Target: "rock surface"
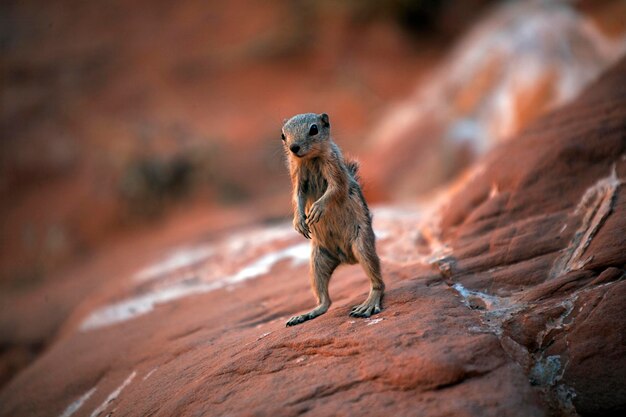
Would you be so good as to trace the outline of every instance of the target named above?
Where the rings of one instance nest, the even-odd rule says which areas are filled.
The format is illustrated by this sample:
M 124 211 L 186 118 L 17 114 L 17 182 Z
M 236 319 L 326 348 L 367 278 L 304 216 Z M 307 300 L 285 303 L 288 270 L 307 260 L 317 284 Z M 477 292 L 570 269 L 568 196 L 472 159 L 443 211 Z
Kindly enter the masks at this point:
M 581 415 L 618 415 L 626 409 L 626 326 L 623 306 L 626 301 L 625 265 L 626 261 L 626 195 L 623 188 L 626 178 L 626 59 L 622 61 L 575 102 L 544 118 L 505 146 L 496 150 L 477 167 L 477 173 L 451 201 L 441 220 L 441 240 L 451 244 L 454 253 L 438 262 L 440 270 L 460 289 L 470 307 L 474 297 L 484 302 L 478 308 L 491 329 L 500 335 L 503 348 L 529 373 L 532 382 L 549 390 L 554 406 L 576 409 Z
M 366 297 L 367 282 L 358 266 L 339 268 L 330 286 L 334 303 L 327 315 L 293 328 L 283 327 L 288 316 L 313 306 L 307 283 L 307 243 L 285 224 L 247 229 L 206 242 L 200 234 L 131 274 L 111 274 L 100 290 L 86 297 L 45 352 L 0 392 L 0 416 L 68 416 L 315 415 L 532 416 L 557 415 L 621 415 L 626 408 L 626 323 L 623 310 L 626 294 L 626 195 L 622 184 L 626 176 L 626 63 L 624 59 L 573 103 L 541 119 L 514 140 L 502 145 L 477 164 L 471 173 L 442 197 L 442 206 L 375 208 L 375 226 L 388 289 L 383 313 L 366 320 L 348 318 L 349 308 Z

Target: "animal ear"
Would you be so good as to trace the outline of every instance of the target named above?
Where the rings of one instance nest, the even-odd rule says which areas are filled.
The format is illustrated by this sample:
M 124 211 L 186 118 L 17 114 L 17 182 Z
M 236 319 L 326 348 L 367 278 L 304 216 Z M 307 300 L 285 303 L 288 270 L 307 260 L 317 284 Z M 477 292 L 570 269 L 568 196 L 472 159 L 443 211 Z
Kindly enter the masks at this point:
M 325 127 L 329 127 L 330 125 L 329 121 L 329 117 L 326 113 L 322 113 L 321 115 L 320 113 L 320 118 L 322 122 Z

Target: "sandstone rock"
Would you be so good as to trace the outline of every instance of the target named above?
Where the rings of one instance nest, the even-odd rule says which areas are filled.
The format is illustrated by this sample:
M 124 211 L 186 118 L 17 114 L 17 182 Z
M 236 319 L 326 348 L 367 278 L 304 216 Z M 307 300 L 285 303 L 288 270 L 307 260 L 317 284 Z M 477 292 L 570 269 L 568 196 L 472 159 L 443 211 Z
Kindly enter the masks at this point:
M 496 296 L 496 303 L 482 315 L 487 327 L 493 329 L 493 319 L 498 323 L 495 329 L 517 349 L 527 352 L 531 359 L 525 366 L 534 383 L 546 389 L 554 407 L 566 413 L 575 411 L 582 415 L 620 415 L 626 408 L 626 348 L 621 335 L 625 332 L 624 314 L 617 306 L 624 303 L 626 292 L 624 285 L 626 254 L 626 207 L 623 188 L 626 177 L 626 143 L 624 125 L 626 118 L 626 60 L 621 62 L 573 103 L 543 118 L 505 146 L 498 148 L 482 162 L 483 169 L 465 185 L 465 189 L 454 196 L 442 216 L 440 239 L 449 243 L 453 251 L 447 260 L 453 271 L 450 279 L 463 288 L 465 297 L 475 293 L 488 300 Z
M 384 314 L 363 321 L 348 317 L 349 308 L 366 295 L 367 282 L 359 266 L 341 268 L 330 288 L 335 302 L 330 312 L 320 319 L 294 328 L 284 328 L 284 321 L 293 313 L 309 308 L 313 302 L 307 282 L 308 243 L 296 235 L 289 224 L 243 231 L 220 240 L 179 248 L 130 276 L 112 277 L 105 292 L 88 297 L 69 319 L 58 338 L 38 360 L 14 379 L 0 394 L 0 415 L 148 415 L 226 414 L 235 415 L 294 415 L 304 413 L 323 415 L 370 415 L 419 413 L 425 415 L 546 415 L 537 389 L 531 386 L 519 365 L 507 357 L 495 335 L 472 329 L 479 325 L 477 313 L 465 307 L 458 295 L 431 272 L 424 255 L 417 250 L 412 227 L 424 220 L 422 212 L 390 207 L 376 210 L 376 229 L 390 289 Z M 486 389 L 497 381 L 500 391 Z

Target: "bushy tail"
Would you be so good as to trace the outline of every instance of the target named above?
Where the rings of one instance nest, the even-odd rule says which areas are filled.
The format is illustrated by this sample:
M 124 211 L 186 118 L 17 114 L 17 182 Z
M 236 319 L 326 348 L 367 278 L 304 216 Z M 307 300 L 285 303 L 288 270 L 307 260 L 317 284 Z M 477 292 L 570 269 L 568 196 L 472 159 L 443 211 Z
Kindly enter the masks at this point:
M 359 177 L 358 173 L 359 167 L 359 162 L 355 160 L 347 159 L 345 160 L 346 166 L 347 168 L 352 177 L 358 182 L 360 178 Z

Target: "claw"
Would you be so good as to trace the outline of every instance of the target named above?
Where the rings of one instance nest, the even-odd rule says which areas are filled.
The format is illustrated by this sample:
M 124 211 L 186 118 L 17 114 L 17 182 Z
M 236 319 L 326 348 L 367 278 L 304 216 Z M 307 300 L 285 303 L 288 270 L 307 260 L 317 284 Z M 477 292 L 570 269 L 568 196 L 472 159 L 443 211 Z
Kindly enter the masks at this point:
M 306 224 L 305 219 L 300 219 L 299 221 L 295 222 L 294 223 L 294 229 L 303 236 L 308 239 L 311 239 L 310 235 L 310 231 L 307 225 Z
M 287 327 L 289 327 L 294 326 L 303 322 L 302 316 L 294 316 L 287 321 L 286 326 Z
M 292 317 L 286 322 L 286 327 L 289 327 L 297 325 L 309 320 L 315 317 L 310 315 L 310 313 L 305 314 Z
M 367 318 L 374 314 L 380 313 L 381 309 L 379 304 L 375 304 L 370 302 L 372 304 L 366 303 L 354 306 L 348 315 L 352 317 Z

